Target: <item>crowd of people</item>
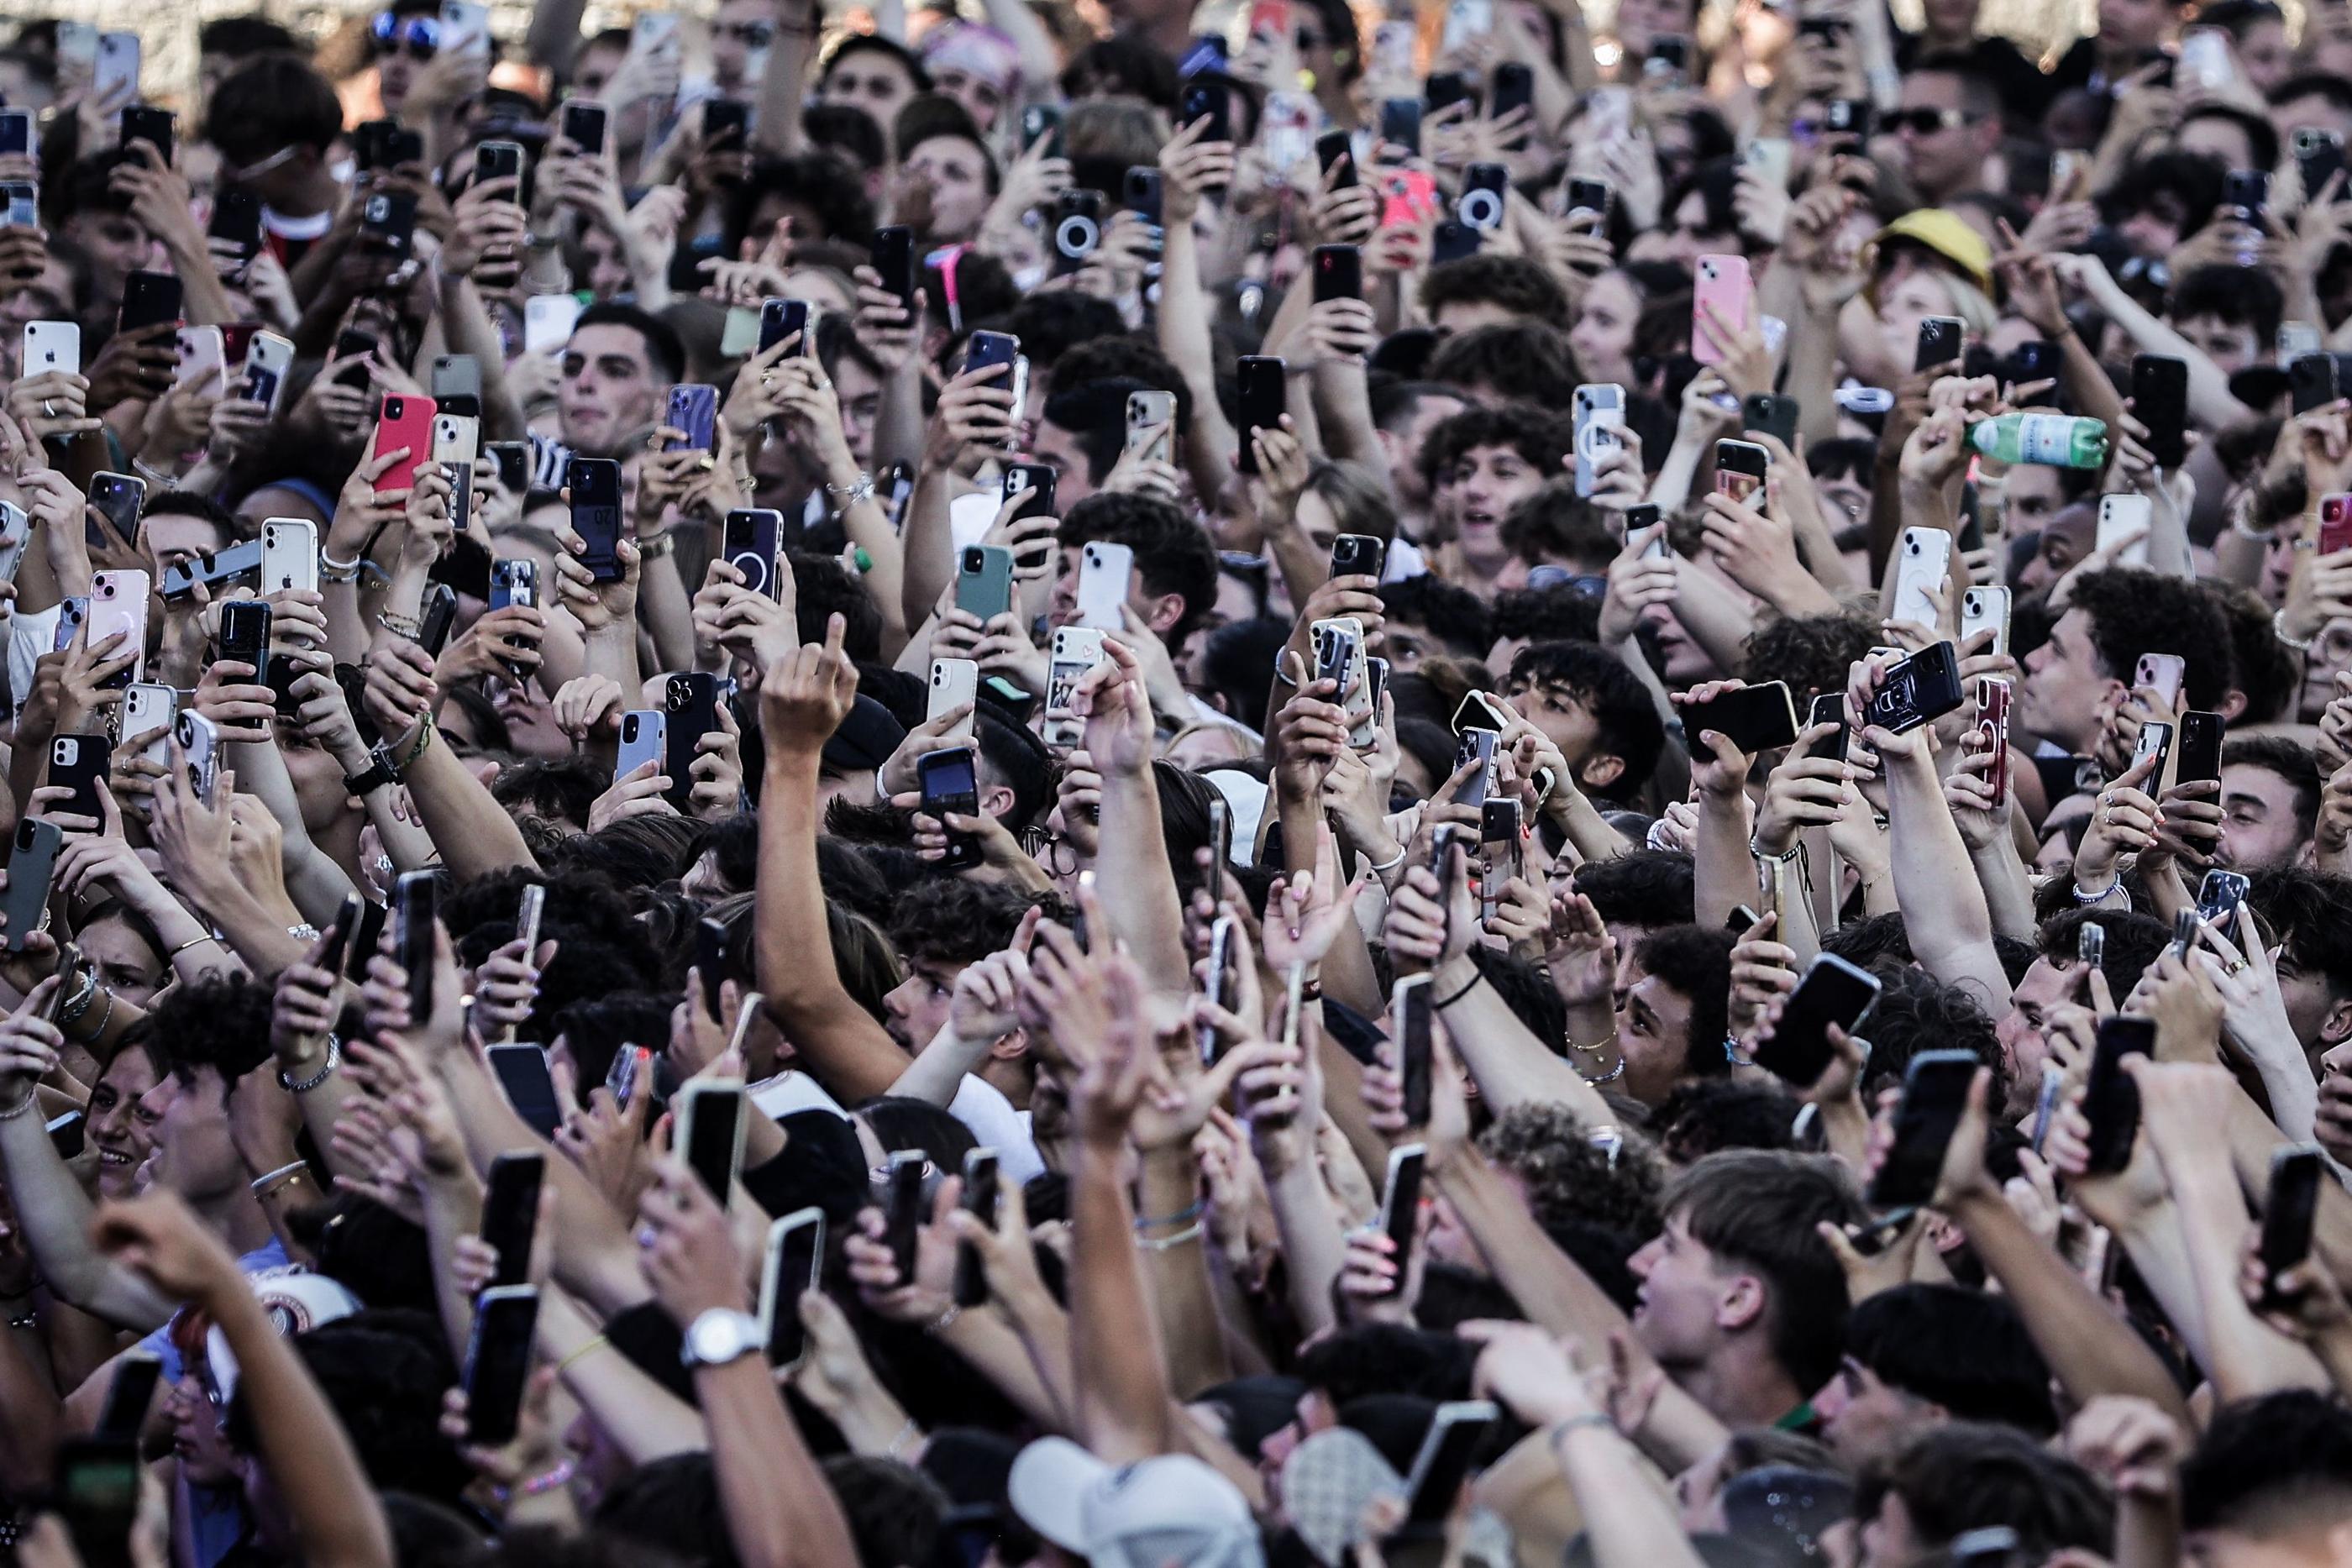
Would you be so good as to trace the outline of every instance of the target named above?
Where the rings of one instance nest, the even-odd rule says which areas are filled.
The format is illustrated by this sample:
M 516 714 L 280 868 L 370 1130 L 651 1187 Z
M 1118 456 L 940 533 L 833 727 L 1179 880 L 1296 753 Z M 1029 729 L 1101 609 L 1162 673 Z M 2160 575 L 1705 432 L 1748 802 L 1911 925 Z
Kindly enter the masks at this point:
M 1912 34 L 1876 0 L 1622 0 L 1598 31 L 1574 0 L 1455 0 L 1412 16 L 1330 0 L 863 8 L 739 0 L 586 33 L 583 0 L 540 0 L 520 34 L 467 0 L 401 0 L 315 39 L 257 15 L 205 22 L 194 80 L 162 83 L 137 35 L 42 20 L 0 47 L 0 608 L 7 626 L 0 963 L 0 1548 L 28 1565 L 739 1564 L 772 1568 L 1969 1565 L 2352 1563 L 2352 12 L 2334 2 L 2100 0 L 2091 36 L 2020 42 L 1979 29 L 1977 0 L 1930 0 Z

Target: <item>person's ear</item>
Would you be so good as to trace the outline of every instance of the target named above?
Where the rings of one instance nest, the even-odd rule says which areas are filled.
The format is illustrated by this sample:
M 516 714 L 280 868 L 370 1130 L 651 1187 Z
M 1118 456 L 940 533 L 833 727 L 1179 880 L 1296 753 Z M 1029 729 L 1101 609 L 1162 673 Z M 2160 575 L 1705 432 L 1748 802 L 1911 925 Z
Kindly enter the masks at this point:
M 1766 1311 L 1766 1293 L 1763 1281 L 1753 1273 L 1738 1273 L 1723 1280 L 1715 1316 L 1717 1327 L 1727 1332 L 1736 1332 L 1759 1322 Z
M 1027 1054 L 1029 1047 L 1029 1035 L 1025 1027 L 1017 1027 L 996 1040 L 988 1050 L 989 1058 L 998 1061 L 1016 1061 Z
M 2234 721 L 2243 714 L 2248 700 L 2247 694 L 2232 686 L 2227 693 L 2215 710 L 2226 720 Z
M 984 789 L 980 792 L 978 804 L 981 816 L 1001 818 L 1010 812 L 1017 803 L 1017 796 L 1011 787 L 1000 784 Z
M 2319 1040 L 2323 1046 L 2334 1047 L 2352 1039 L 2352 997 L 2333 1003 L 2322 1021 L 2319 1032 Z
M 1181 595 L 1171 593 L 1156 596 L 1148 601 L 1144 613 L 1146 623 L 1154 633 L 1165 641 L 1171 629 L 1181 619 L 1187 605 Z
M 1588 793 L 1609 787 L 1623 775 L 1625 766 L 1624 759 L 1613 754 L 1601 753 L 1589 757 L 1576 772 L 1578 784 Z

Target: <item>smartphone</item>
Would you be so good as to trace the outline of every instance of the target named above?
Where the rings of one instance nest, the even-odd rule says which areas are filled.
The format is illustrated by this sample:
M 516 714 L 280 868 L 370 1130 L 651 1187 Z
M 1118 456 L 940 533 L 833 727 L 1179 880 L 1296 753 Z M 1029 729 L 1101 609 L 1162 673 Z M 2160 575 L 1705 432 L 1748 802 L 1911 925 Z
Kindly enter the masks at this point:
M 826 1236 L 824 1210 L 809 1206 L 777 1218 L 769 1226 L 762 1266 L 759 1313 L 769 1364 L 787 1370 L 797 1366 L 806 1352 L 806 1332 L 799 1314 L 799 1300 L 805 1292 L 821 1288 Z
M 102 734 L 61 734 L 51 737 L 49 760 L 45 783 L 71 790 L 70 796 L 52 808 L 63 813 L 84 817 L 94 822 L 103 821 L 99 786 L 106 777 L 110 757 L 108 737 Z
M 169 737 L 178 710 L 178 695 L 175 688 L 161 684 L 135 683 L 125 688 L 120 727 L 121 737 L 124 742 L 153 731 L 161 732 L 142 754 L 149 759 L 161 763 L 167 759 Z
M 964 366 L 964 373 L 1000 364 L 1006 367 L 1008 376 L 1020 354 L 1020 340 L 1015 336 L 996 331 L 975 330 L 968 340 Z M 1001 376 L 991 384 L 1009 388 L 1010 381 Z
M 1379 581 L 1384 570 L 1386 545 L 1384 541 L 1373 535 L 1340 534 L 1333 539 L 1330 555 L 1329 576 L 1369 576 Z
M 1516 798 L 1489 799 L 1481 805 L 1481 849 L 1483 870 L 1479 888 L 1482 921 L 1492 923 L 1507 883 L 1519 873 L 1522 803 Z
M 1164 226 L 1164 180 L 1157 167 L 1139 165 L 1127 168 L 1122 182 L 1120 204 L 1123 208 L 1135 213 L 1155 230 Z
M 406 192 L 379 191 L 365 195 L 362 205 L 360 240 L 391 255 L 405 258 L 411 251 L 418 212 L 417 197 Z
M 1423 110 L 1422 100 L 1417 98 L 1391 98 L 1381 100 L 1379 125 L 1379 141 L 1403 150 L 1409 156 L 1418 156 L 1421 149 L 1421 131 Z
M 669 674 L 663 690 L 665 749 L 662 770 L 673 780 L 669 797 L 683 815 L 689 810 L 693 780 L 690 768 L 698 756 L 698 744 L 706 735 L 721 728 L 718 710 L 720 695 L 718 677 L 705 671 Z
M 2171 747 L 2172 726 L 2165 721 L 2147 721 L 2143 724 L 2137 738 L 2130 766 L 2135 766 L 2150 758 L 2156 758 L 2146 787 L 2150 795 L 2161 795 L 2166 764 Z
M 1217 1007 L 1225 1006 L 1225 988 L 1233 936 L 1236 923 L 1234 917 L 1221 913 L 1212 924 L 1204 994 L 1209 1004 Z M 1203 1022 L 1196 1028 L 1196 1045 L 1203 1066 L 1213 1065 L 1216 1059 L 1216 1033 L 1213 1026 Z
M 1874 1005 L 1882 988 L 1879 979 L 1843 957 L 1823 952 L 1812 960 L 1784 1004 L 1780 1020 L 1754 1053 L 1755 1063 L 1798 1088 L 1808 1088 L 1818 1082 L 1835 1056 L 1826 1030 L 1832 1024 L 1852 1034 Z
M 526 151 L 520 143 L 509 141 L 486 141 L 477 145 L 474 175 L 474 183 L 478 185 L 493 180 L 512 178 L 518 182 L 517 190 L 508 198 L 520 204 L 525 200 L 520 183 L 525 172 Z
M 2197 911 L 2200 919 L 2210 924 L 2226 936 L 2231 933 L 2238 905 L 2243 901 L 2250 886 L 2249 877 L 2242 873 L 2216 869 L 2207 872 L 2200 886 L 2197 900 Z
M 191 709 L 178 713 L 175 722 L 176 737 L 185 757 L 190 785 L 198 799 L 209 805 L 214 803 L 215 783 L 223 748 L 217 727 L 205 716 Z
M 570 340 L 583 308 L 574 294 L 531 294 L 524 302 L 524 348 L 529 354 L 559 355 Z
M 258 600 L 236 599 L 223 602 L 219 622 L 219 656 L 222 661 L 244 664 L 251 668 L 257 680 L 262 679 L 268 668 L 272 617 L 271 606 Z
M 901 1281 L 913 1280 L 924 1209 L 924 1186 L 929 1162 L 920 1149 L 894 1151 L 887 1158 L 886 1238 Z
M 1128 394 L 1124 451 L 1152 460 L 1172 462 L 1177 405 L 1172 392 L 1157 389 L 1140 389 Z
M 1013 559 L 1012 551 L 1003 547 L 978 545 L 964 547 L 960 553 L 956 590 L 956 607 L 982 621 L 983 624 L 1012 609 Z
M 561 124 L 562 138 L 570 142 L 579 152 L 593 156 L 601 154 L 604 149 L 607 121 L 607 111 L 602 104 L 582 99 L 573 99 L 564 105 Z
M 238 395 L 246 401 L 257 402 L 273 413 L 278 410 L 286 375 L 295 356 L 293 341 L 272 331 L 256 331 L 248 342 L 243 360 L 244 373 Z
M 979 814 L 975 755 L 969 747 L 922 753 L 915 760 L 921 798 L 919 811 L 940 821 L 944 830 L 947 813 L 971 817 Z M 945 857 L 940 863 L 944 870 L 958 871 L 979 867 L 984 860 L 978 840 L 967 832 L 948 829 Z
M 1941 624 L 1935 596 L 1942 593 L 1950 570 L 1953 549 L 1953 536 L 1939 528 L 1908 528 L 1903 532 L 1889 620 L 1912 622 L 1933 632 Z
M 1532 68 L 1526 63 L 1512 61 L 1496 64 L 1490 74 L 1491 99 L 1487 107 L 1488 119 L 1499 120 L 1514 110 L 1533 108 L 1534 78 Z M 1521 131 L 1508 145 L 1515 150 L 1525 145 L 1526 131 Z
M 1793 745 L 1799 734 L 1791 695 L 1786 681 L 1775 681 L 1724 692 L 1706 702 L 1688 705 L 1680 710 L 1685 733 L 1695 737 L 1708 729 L 1722 735 L 1742 751 L 1750 755 Z
M 1587 383 L 1577 386 L 1572 395 L 1572 432 L 1573 481 L 1577 496 L 1589 498 L 1597 488 L 1600 462 L 1622 446 L 1627 401 L 1622 385 L 1615 383 Z
M 1914 373 L 1918 373 L 1958 362 L 1962 357 L 1966 324 L 1958 318 L 1931 316 L 1922 319 L 1918 326 L 1915 351 Z
M 1057 104 L 1032 104 L 1024 109 L 1020 122 L 1020 141 L 1024 150 L 1037 142 L 1040 138 L 1048 138 L 1046 156 L 1061 157 L 1062 110 Z
M 1360 247 L 1351 245 L 1325 245 L 1316 247 L 1312 258 L 1312 283 L 1314 302 L 1318 303 L 1332 299 L 1360 299 L 1362 296 L 1362 270 Z
M 617 783 L 647 761 L 653 763 L 657 773 L 666 773 L 667 763 L 667 716 L 659 710 L 627 710 L 622 717 L 614 778 Z
M 2336 493 L 2324 496 L 2319 502 L 2320 527 L 2316 545 L 2316 553 L 2322 556 L 2333 555 L 2352 548 L 2352 493 Z
M 18 155 L 38 160 L 38 141 L 35 115 L 29 110 L 0 110 L 0 155 Z
M 1057 517 L 1056 494 L 1059 470 L 1053 465 L 1041 463 L 1008 463 L 1004 467 L 1000 501 L 1007 501 L 1025 489 L 1032 492 L 1013 515 L 1012 521 L 1036 517 Z M 1134 399 L 1148 395 L 1140 392 L 1130 394 L 1130 405 Z M 1133 436 L 1134 426 L 1130 409 L 1130 442 Z
M 964 1157 L 961 1207 L 992 1230 L 997 1224 L 1000 1192 L 999 1156 L 995 1149 L 983 1146 L 968 1151 Z M 968 1308 L 985 1303 L 989 1295 L 985 1270 L 977 1249 L 967 1243 L 959 1244 L 952 1298 L 958 1306 Z
M 2155 1019 L 2138 1015 L 2116 1014 L 2099 1020 L 2094 1056 L 2089 1069 L 2083 1108 L 2090 1125 L 2088 1170 L 2095 1173 L 2121 1170 L 2128 1162 L 2138 1127 L 2139 1111 L 2137 1085 L 2124 1067 L 2125 1059 L 2133 1055 L 2152 1056 L 2156 1032 Z
M 1751 443 L 1727 439 L 1716 442 L 1716 491 L 1743 505 L 1764 488 L 1769 465 L 1769 455 L 1766 448 Z
M 379 456 L 399 450 L 405 454 L 393 463 L 377 484 L 381 490 L 413 488 L 417 469 L 431 459 L 434 416 L 438 412 L 432 399 L 401 394 L 387 394 L 381 400 L 374 450 Z
M 1590 179 L 1571 178 L 1567 184 L 1564 200 L 1569 219 L 1573 222 L 1581 217 L 1605 219 L 1612 199 L 1611 188 L 1606 182 Z
M 2260 228 L 2270 192 L 2271 175 L 2267 170 L 2235 170 L 2225 173 L 2220 206 L 2242 221 Z
M 141 1434 L 160 1378 L 162 1362 L 155 1354 L 131 1352 L 118 1358 L 97 1423 L 90 1435 L 97 1440 L 113 1442 L 135 1442 Z
M 527 442 L 490 442 L 484 448 L 497 465 L 499 487 L 504 491 L 520 497 L 529 490 L 531 473 L 530 447 Z
M 85 631 L 86 645 L 94 647 L 99 642 L 119 632 L 121 640 L 115 651 L 132 655 L 130 667 L 104 684 L 117 689 L 143 679 L 151 586 L 150 575 L 144 570 L 101 571 L 92 577 L 89 608 Z
M 1425 1145 L 1416 1143 L 1398 1145 L 1390 1152 L 1378 1225 L 1394 1246 L 1389 1259 L 1396 1269 L 1395 1283 L 1389 1294 L 1401 1292 L 1410 1267 L 1418 1227 L 1418 1218 L 1427 1156 Z
M 1878 694 L 1873 697 L 1863 716 L 1864 727 L 1878 726 L 1901 735 L 1928 723 L 1958 707 L 1963 700 L 1956 649 L 1950 642 L 1937 643 L 1891 667 Z
M 2010 734 L 2014 688 L 2006 678 L 1982 677 L 1979 685 L 1979 710 L 1985 735 L 1991 749 L 1991 769 L 1987 778 L 1995 807 L 2006 806 L 2010 798 Z
M 2095 549 L 2105 551 L 2136 532 L 2139 538 L 2123 547 L 2115 558 L 2119 565 L 2146 567 L 2148 560 L 2148 532 L 2153 519 L 2152 500 L 2144 495 L 2109 494 L 2099 498 Z
M 1455 207 L 1455 216 L 1465 226 L 1482 231 L 1499 229 L 1504 222 L 1510 183 L 1508 172 L 1502 163 L 1475 162 L 1468 166 Z
M 478 1236 L 497 1252 L 497 1266 L 489 1282 L 490 1289 L 526 1283 L 545 1168 L 545 1158 L 541 1153 L 517 1151 L 500 1154 L 492 1160 L 487 1176 Z M 499 1047 L 493 1051 L 528 1051 L 545 1059 L 536 1046 Z M 554 1099 L 551 1082 L 549 1100 Z
M 621 465 L 615 460 L 574 457 L 570 460 L 566 472 L 572 525 L 585 545 L 579 559 L 596 582 L 618 581 L 625 573 L 616 551 L 624 528 Z
M 1121 612 L 1126 608 L 1134 568 L 1134 553 L 1130 546 L 1091 540 L 1082 547 L 1080 574 L 1076 591 L 1076 624 L 1116 633 L 1123 633 L 1124 622 Z
M 1252 439 L 1256 429 L 1278 426 L 1286 408 L 1286 362 L 1276 356 L 1242 355 L 1236 365 L 1239 383 L 1240 435 L 1239 456 L 1241 473 L 1254 475 L 1259 471 Z
M 1472 1473 L 1473 1463 L 1500 1421 L 1500 1412 L 1496 1405 L 1482 1400 L 1440 1403 L 1407 1479 L 1409 1523 L 1433 1524 L 1445 1519 L 1456 1507 L 1463 1484 Z
M 887 225 L 875 230 L 870 250 L 870 264 L 882 281 L 882 287 L 898 296 L 901 305 L 913 321 L 917 277 L 913 230 L 904 225 Z
M 736 508 L 726 513 L 722 531 L 722 557 L 742 576 L 744 589 L 774 599 L 781 594 L 781 581 L 776 564 L 783 553 L 782 513 L 771 508 Z
M 1493 789 L 1495 774 L 1495 759 L 1500 736 L 1492 730 L 1468 729 L 1459 732 L 1457 748 L 1452 771 L 1458 774 L 1475 761 L 1479 765 L 1467 778 L 1455 795 L 1455 803 L 1482 808 Z
M 56 826 L 39 819 L 23 818 L 16 827 L 5 894 L 0 895 L 0 913 L 6 920 L 6 951 L 23 952 L 27 936 L 43 925 L 54 862 L 63 844 L 63 834 Z
M 2136 663 L 2133 687 L 2152 689 L 2161 697 L 2166 707 L 2177 705 L 2185 675 L 2185 660 L 2178 655 L 2159 653 L 2142 653 Z
M 174 386 L 194 389 L 199 395 L 216 398 L 226 393 L 226 339 L 219 326 L 181 327 L 176 339 L 177 360 L 174 375 Z
M 1871 1183 L 1867 1201 L 1880 1210 L 1913 1207 L 1928 1203 L 1935 1195 L 1948 1146 L 1965 1111 L 1968 1092 L 1981 1063 L 1973 1053 L 1962 1051 L 1929 1051 L 1915 1056 L 1906 1070 L 1902 1094 L 1894 1117 L 1894 1140 Z
M 1412 1127 L 1425 1126 L 1429 1119 L 1433 1080 L 1432 1011 L 1428 973 L 1400 977 L 1391 993 L 1391 1036 L 1395 1042 L 1406 1125 Z
M 2147 446 L 2158 468 L 2172 471 L 2186 461 L 2188 366 L 2185 361 L 2168 356 L 2139 354 L 2132 361 L 2130 394 L 2134 417 L 2147 429 Z
M 734 1177 L 740 1167 L 745 1132 L 745 1087 L 740 1080 L 697 1078 L 687 1082 L 671 1101 L 676 1120 L 672 1147 L 682 1150 L 688 1166 L 721 1208 L 727 1208 Z
M 421 871 L 402 873 L 395 887 L 395 957 L 407 973 L 410 1014 L 414 1020 L 425 1020 L 432 1014 L 436 945 L 437 883 L 435 873 Z
M 77 322 L 42 320 L 26 323 L 23 330 L 20 355 L 20 374 L 27 379 L 54 370 L 79 375 L 80 368 L 80 329 Z
M 1049 747 L 1072 748 L 1083 743 L 1085 722 L 1071 712 L 1070 704 L 1076 684 L 1101 660 L 1104 633 L 1099 629 L 1066 625 L 1054 630 L 1048 668 L 1048 688 L 1042 737 Z
M 764 353 L 781 342 L 796 337 L 798 340 L 793 352 L 799 357 L 814 357 L 815 352 L 815 328 L 822 312 L 819 307 L 807 300 L 793 298 L 767 298 L 761 307 L 757 352 Z
M 342 972 L 343 977 L 356 984 L 363 980 L 369 960 L 380 951 L 383 928 L 390 915 L 388 905 L 364 901 L 347 948 L 347 966 Z
M 1053 275 L 1067 277 L 1077 272 L 1101 244 L 1105 197 L 1100 191 L 1075 188 L 1063 191 L 1057 197 L 1049 214 Z
M 2190 710 L 2180 715 L 2175 785 L 2219 779 L 2227 722 L 2220 714 Z
M 528 1285 L 488 1289 L 478 1297 L 462 1380 L 467 1397 L 467 1441 L 495 1448 L 511 1441 L 518 1430 L 521 1406 L 532 1367 L 539 1291 Z
M 266 594 L 289 590 L 317 592 L 319 584 L 319 549 L 317 524 L 308 518 L 272 517 L 264 519 L 261 539 L 262 549 L 261 591 Z
M 1704 366 L 1722 363 L 1725 350 L 1717 347 L 1706 314 L 1710 306 L 1727 330 L 1735 335 L 1747 332 L 1752 289 L 1748 265 L 1744 256 L 1704 255 L 1698 258 L 1693 304 L 1692 356 Z
M 1995 633 L 1989 652 L 1998 654 L 2008 653 L 2012 591 L 2005 586 L 1969 587 L 1962 591 L 1958 639 L 1965 645 L 1977 632 L 1990 628 Z
M 2311 1251 L 2325 1157 L 2316 1145 L 2305 1144 L 2278 1148 L 2273 1156 L 2265 1201 L 2263 1207 L 2260 1253 L 2264 1270 L 2273 1289 L 2277 1276 L 2306 1260 Z

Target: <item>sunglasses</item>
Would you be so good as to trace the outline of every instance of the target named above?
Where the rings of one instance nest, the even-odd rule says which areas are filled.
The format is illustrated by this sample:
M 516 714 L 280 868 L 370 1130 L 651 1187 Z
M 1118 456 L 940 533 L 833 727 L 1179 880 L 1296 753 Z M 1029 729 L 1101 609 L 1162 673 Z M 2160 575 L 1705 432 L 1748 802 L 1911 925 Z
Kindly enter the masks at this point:
M 1923 108 L 1890 111 L 1881 117 L 1881 128 L 1888 133 L 1897 133 L 1907 129 L 1922 136 L 1969 123 L 1971 118 L 1963 110 Z
M 373 53 L 380 57 L 397 54 L 404 45 L 411 58 L 421 62 L 435 58 L 438 46 L 438 24 L 436 18 L 426 16 L 396 17 L 389 12 L 377 14 L 372 24 L 371 39 Z
M 772 23 L 751 22 L 716 25 L 713 29 L 715 34 L 731 37 L 750 47 L 763 48 L 772 46 L 775 31 Z

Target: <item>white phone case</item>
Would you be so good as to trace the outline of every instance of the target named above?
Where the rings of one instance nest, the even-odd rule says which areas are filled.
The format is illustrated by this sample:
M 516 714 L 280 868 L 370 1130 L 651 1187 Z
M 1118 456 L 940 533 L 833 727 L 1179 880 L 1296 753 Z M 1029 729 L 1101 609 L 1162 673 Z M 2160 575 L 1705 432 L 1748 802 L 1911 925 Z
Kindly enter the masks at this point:
M 1952 537 L 1942 529 L 1915 528 L 1905 529 L 1898 547 L 1899 554 L 1890 619 L 1898 622 L 1913 622 L 1935 632 L 1940 624 L 1931 592 L 1942 591 L 1951 563 Z
M 2116 558 L 2116 564 L 2143 567 L 2147 564 L 2147 540 L 2144 534 L 2152 523 L 2152 501 L 2146 496 L 2115 494 L 2101 497 L 2094 549 L 2105 550 L 2135 530 L 2142 530 L 2143 537 L 2123 549 Z
M 289 588 L 313 592 L 319 591 L 318 536 L 316 524 L 309 519 L 278 517 L 265 519 L 262 533 L 263 543 L 261 590 L 264 595 Z
M 121 710 L 120 739 L 126 742 L 150 731 L 160 730 L 158 737 L 145 747 L 142 755 L 159 765 L 168 763 L 168 748 L 178 709 L 177 691 L 169 685 L 138 682 L 126 689 Z
M 1082 547 L 1082 565 L 1076 593 L 1076 625 L 1116 632 L 1123 629 L 1122 611 L 1127 601 L 1133 564 L 1133 551 L 1129 546 L 1092 540 Z
M 457 464 L 470 465 L 478 455 L 478 419 L 474 416 L 437 413 L 433 423 L 431 460 L 436 464 Z
M 931 664 L 926 719 L 930 721 L 961 706 L 976 703 L 979 666 L 972 659 L 935 659 Z M 951 734 L 969 735 L 973 727 L 973 716 L 969 716 Z
M 218 326 L 182 327 L 177 336 L 178 361 L 175 372 L 175 384 L 216 396 L 226 393 L 226 350 L 223 332 Z
M 1993 628 L 1995 634 L 1990 652 L 1999 654 L 2008 653 L 2011 600 L 2011 589 L 1998 586 L 1976 586 L 1965 590 L 1962 596 L 1959 633 L 1962 644 L 1985 627 Z
M 572 294 L 544 294 L 531 296 L 525 301 L 525 350 L 536 354 L 560 353 L 569 341 L 583 308 Z
M 258 331 L 250 341 L 245 361 L 245 382 L 241 392 L 275 413 L 281 400 L 284 379 L 294 357 L 294 343 L 275 332 Z
M 648 760 L 655 762 L 658 775 L 667 763 L 667 724 L 665 715 L 657 710 L 637 710 L 625 714 L 614 773 L 615 781 L 625 779 L 635 768 Z M 634 736 L 629 732 L 632 720 L 635 723 Z
M 53 371 L 79 374 L 81 362 L 79 325 L 74 321 L 41 321 L 27 322 L 24 329 L 20 366 L 20 374 L 27 378 Z

